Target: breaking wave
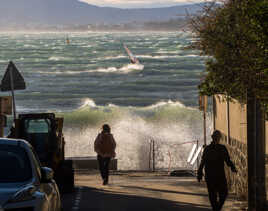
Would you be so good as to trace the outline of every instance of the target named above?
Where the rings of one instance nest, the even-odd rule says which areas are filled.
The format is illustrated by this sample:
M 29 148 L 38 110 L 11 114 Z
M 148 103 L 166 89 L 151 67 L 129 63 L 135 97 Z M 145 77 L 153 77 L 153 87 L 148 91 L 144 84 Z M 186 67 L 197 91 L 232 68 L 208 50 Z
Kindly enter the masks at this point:
M 144 107 L 122 107 L 114 105 L 100 106 L 96 105 L 92 99 L 84 99 L 82 106 L 76 111 L 65 113 L 60 113 L 64 118 L 64 131 L 66 143 L 66 155 L 71 157 L 90 156 L 96 156 L 93 150 L 93 146 L 96 135 L 100 132 L 102 124 L 106 123 L 110 124 L 113 133 L 117 143 L 117 150 L 118 168 L 122 170 L 148 170 L 150 141 L 154 139 L 156 148 L 156 169 L 167 169 L 170 164 L 172 169 L 186 166 L 186 160 L 193 144 L 181 144 L 187 142 L 192 142 L 198 140 L 202 142 L 203 138 L 203 124 L 201 112 L 197 109 L 185 106 L 180 102 L 167 101 L 160 102 L 150 106 Z M 211 127 L 210 120 L 208 120 L 210 126 L 207 130 L 207 134 L 211 134 Z

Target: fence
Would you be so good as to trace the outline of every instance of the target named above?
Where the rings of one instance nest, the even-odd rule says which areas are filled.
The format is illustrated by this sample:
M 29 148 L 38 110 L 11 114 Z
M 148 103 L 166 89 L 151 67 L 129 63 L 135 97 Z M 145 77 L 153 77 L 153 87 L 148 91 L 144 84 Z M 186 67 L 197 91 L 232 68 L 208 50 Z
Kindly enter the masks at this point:
M 184 169 L 194 173 L 194 175 L 199 165 L 199 161 L 202 149 L 202 147 L 197 139 L 196 141 L 195 141 L 189 141 L 181 143 L 169 145 L 169 148 L 167 152 L 167 155 L 169 159 L 168 164 L 164 170 L 168 170 L 167 171 L 169 175 L 172 169 L 172 160 L 176 160 L 175 157 L 179 155 L 175 154 L 172 154 L 170 149 L 173 148 L 171 149 L 177 148 L 183 145 L 193 144 L 192 145 L 191 151 L 190 149 L 187 159 L 186 157 L 182 158 L 186 164 L 186 166 L 182 166 Z M 149 157 L 148 162 L 149 160 L 148 166 L 148 170 L 151 171 L 163 170 L 163 168 L 159 168 L 157 165 L 158 157 L 158 153 L 161 149 L 157 143 L 154 139 L 150 139 L 149 142 Z

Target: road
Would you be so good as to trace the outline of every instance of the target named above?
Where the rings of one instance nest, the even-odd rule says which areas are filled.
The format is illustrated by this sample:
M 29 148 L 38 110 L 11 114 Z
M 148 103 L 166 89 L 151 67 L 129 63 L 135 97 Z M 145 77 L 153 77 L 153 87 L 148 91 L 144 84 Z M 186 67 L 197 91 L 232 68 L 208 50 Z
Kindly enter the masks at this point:
M 126 172 L 112 172 L 110 179 L 109 185 L 103 186 L 98 172 L 94 171 L 83 173 L 79 173 L 75 175 L 76 187 L 75 192 L 71 194 L 64 194 L 62 197 L 64 211 L 188 211 L 206 211 L 211 210 L 209 202 L 205 182 L 198 183 L 194 177 L 174 177 L 168 176 L 163 173 Z M 225 204 L 223 211 L 238 210 L 242 210 L 241 206 L 243 203 L 237 201 L 233 195 L 230 195 Z

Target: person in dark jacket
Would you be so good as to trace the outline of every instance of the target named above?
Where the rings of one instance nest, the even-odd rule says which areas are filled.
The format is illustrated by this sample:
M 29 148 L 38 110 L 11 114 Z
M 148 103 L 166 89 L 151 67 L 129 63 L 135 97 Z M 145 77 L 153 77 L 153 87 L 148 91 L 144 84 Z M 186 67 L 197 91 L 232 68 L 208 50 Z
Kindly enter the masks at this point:
M 103 179 L 103 185 L 107 185 L 108 184 L 109 176 L 109 165 L 111 158 L 115 157 L 116 153 L 115 154 L 116 143 L 111 132 L 110 126 L 108 124 L 104 124 L 102 127 L 102 132 L 98 134 L 98 135 L 95 140 L 94 145 L 94 149 L 97 154 L 97 158 L 99 163 L 99 167 L 102 179 Z
M 217 130 L 215 130 L 212 135 L 212 140 L 211 144 L 205 147 L 203 153 L 201 162 L 198 170 L 198 174 L 197 178 L 199 182 L 202 180 L 203 174 L 203 169 L 205 166 L 205 179 L 207 186 L 209 197 L 210 202 L 212 207 L 214 211 L 220 211 L 225 201 L 228 194 L 228 189 L 227 182 L 224 169 L 224 162 L 231 168 L 232 172 L 237 172 L 236 168 L 230 158 L 227 148 L 223 144 L 219 144 L 221 137 L 221 133 Z

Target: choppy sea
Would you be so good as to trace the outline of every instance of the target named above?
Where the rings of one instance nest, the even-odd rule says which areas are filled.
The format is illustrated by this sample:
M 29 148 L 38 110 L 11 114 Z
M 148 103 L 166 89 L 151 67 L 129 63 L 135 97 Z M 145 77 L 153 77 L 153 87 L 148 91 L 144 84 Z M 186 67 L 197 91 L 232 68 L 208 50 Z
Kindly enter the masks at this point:
M 93 32 L 79 33 L 72 32 L 68 33 L 0 33 L 0 79 L 4 75 L 9 61 L 12 60 L 26 81 L 26 90 L 15 91 L 17 113 L 36 112 L 55 112 L 60 116 L 64 116 L 64 129 L 67 156 L 94 156 L 93 146 L 94 140 L 103 123 L 109 123 L 117 143 L 118 169 L 133 169 L 146 170 L 148 166 L 150 140 L 154 140 L 156 148 L 156 169 L 178 168 L 186 165 L 186 159 L 193 144 L 183 144 L 184 143 L 199 140 L 201 144 L 203 140 L 203 123 L 202 114 L 198 109 L 198 86 L 201 75 L 205 68 L 205 58 L 200 56 L 198 51 L 187 49 L 190 44 L 195 41 L 191 32 L 120 32 L 112 33 Z M 141 64 L 131 64 L 129 59 L 123 47 L 124 42 L 132 52 L 139 60 Z M 208 135 L 211 130 L 211 122 L 208 118 Z M 1 96 L 10 95 L 10 92 L 2 92 Z M 65 43 L 68 36 L 70 43 Z

